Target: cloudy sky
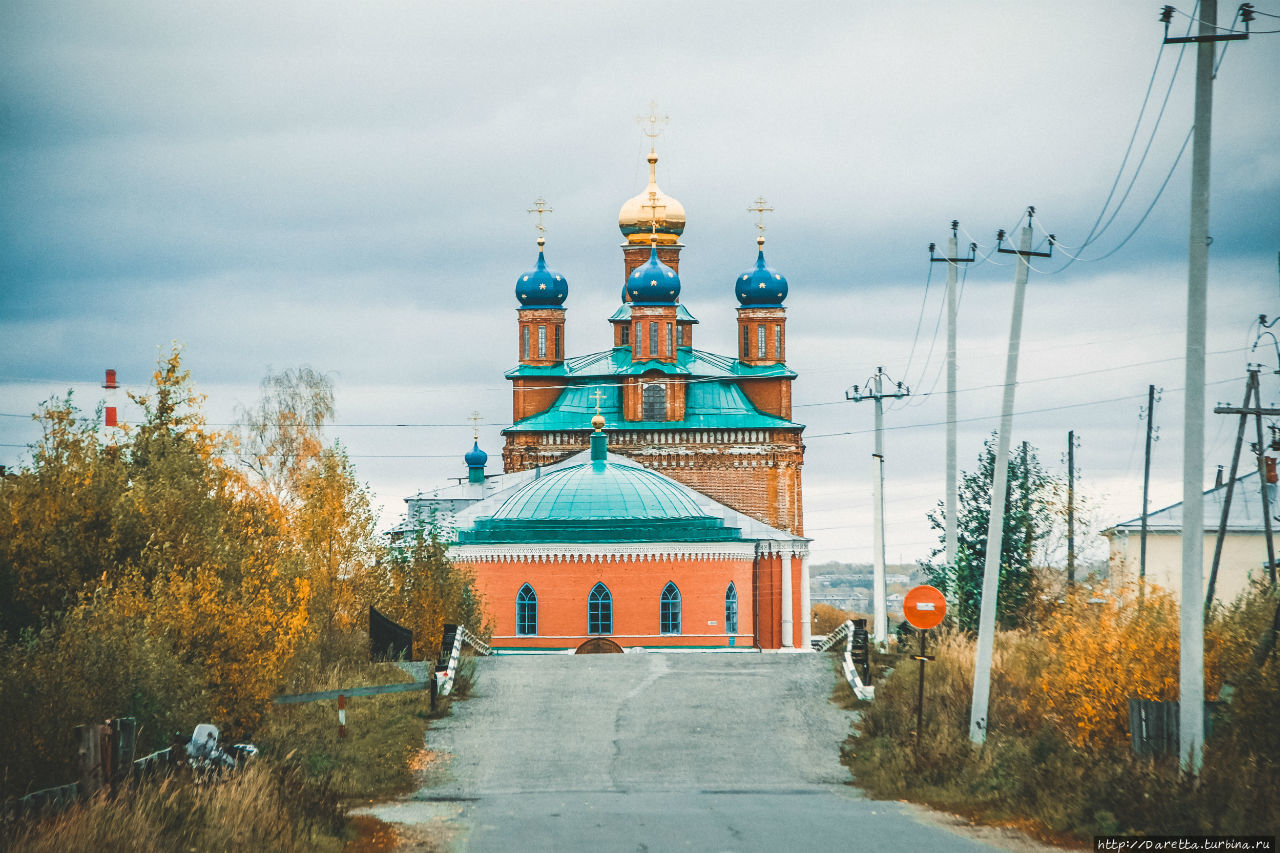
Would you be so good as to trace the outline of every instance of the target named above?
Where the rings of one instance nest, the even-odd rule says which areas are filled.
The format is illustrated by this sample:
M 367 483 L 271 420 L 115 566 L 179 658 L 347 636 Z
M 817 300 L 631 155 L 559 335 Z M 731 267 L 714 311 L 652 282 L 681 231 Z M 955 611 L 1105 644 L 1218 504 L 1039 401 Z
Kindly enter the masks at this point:
M 936 542 L 924 514 L 941 497 L 944 430 L 940 264 L 930 268 L 927 244 L 944 246 L 953 217 L 988 256 L 998 228 L 1014 229 L 1027 205 L 1072 255 L 1036 262 L 1028 291 L 1014 441 L 1030 440 L 1050 469 L 1060 473 L 1069 428 L 1080 436 L 1081 489 L 1105 524 L 1138 514 L 1142 464 L 1140 408 L 1149 382 L 1164 388 L 1153 474 L 1154 507 L 1179 500 L 1190 150 L 1173 166 L 1191 125 L 1194 51 L 1162 46 L 1155 5 L 1144 2 L 700 3 L 325 3 L 5 2 L 0 7 L 0 464 L 20 465 L 37 430 L 27 417 L 42 400 L 71 388 L 91 411 L 108 366 L 129 386 L 144 386 L 159 353 L 178 340 L 216 424 L 253 401 L 266 369 L 308 364 L 336 380 L 340 437 L 392 523 L 406 495 L 460 473 L 473 408 L 482 413 L 481 444 L 496 458 L 511 406 L 503 372 L 516 361 L 514 280 L 535 261 L 533 200 L 548 199 L 548 261 L 569 279 L 568 352 L 605 349 L 622 277 L 616 211 L 644 186 L 647 144 L 635 120 L 653 100 L 670 120 L 658 142 L 660 185 L 687 207 L 682 300 L 700 320 L 699 347 L 734 352 L 733 278 L 754 261 L 753 198 L 770 200 L 768 257 L 790 280 L 788 356 L 797 372 L 795 419 L 806 424 L 805 519 L 818 559 L 870 560 L 871 405 L 843 401 L 879 364 L 918 393 L 886 413 L 887 541 L 890 562 L 925 557 Z M 1246 362 L 1265 362 L 1264 401 L 1280 396 L 1272 338 L 1252 353 L 1257 314 L 1280 314 L 1280 33 L 1232 43 L 1220 66 L 1214 99 L 1209 401 L 1240 398 Z M 1014 268 L 1000 254 L 967 269 L 960 321 L 960 465 L 969 469 L 998 417 Z M 1228 461 L 1234 425 L 1209 414 L 1207 472 Z M 1280 18 L 1259 17 L 1254 30 L 1280 30 Z M 1189 24 L 1190 2 L 1173 20 L 1179 35 Z M 1261 0 L 1259 10 L 1280 15 L 1280 0 Z

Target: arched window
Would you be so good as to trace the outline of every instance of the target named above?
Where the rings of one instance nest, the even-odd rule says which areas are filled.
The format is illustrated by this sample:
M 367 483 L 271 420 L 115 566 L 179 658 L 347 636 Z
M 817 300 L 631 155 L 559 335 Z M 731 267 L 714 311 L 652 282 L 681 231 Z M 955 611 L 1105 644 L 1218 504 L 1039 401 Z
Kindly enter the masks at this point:
M 520 636 L 529 636 L 537 634 L 537 599 L 536 592 L 527 582 L 519 590 L 516 601 L 516 634 Z
M 662 592 L 660 606 L 660 634 L 681 634 L 681 598 L 679 590 L 673 583 L 669 582 Z
M 665 384 L 657 383 L 644 385 L 642 392 L 642 421 L 663 421 L 667 420 L 666 389 Z
M 522 339 L 522 356 L 525 360 L 529 358 L 530 350 L 530 329 L 527 325 L 521 327 Z
M 757 357 L 763 359 L 766 357 L 766 327 L 763 325 L 757 325 L 758 350 Z
M 590 592 L 588 603 L 588 634 L 612 634 L 612 601 L 611 594 L 606 586 L 601 583 L 597 583 Z
M 742 358 L 748 358 L 750 354 L 749 349 L 749 332 L 750 326 L 745 323 L 742 327 Z
M 621 345 L 626 346 L 630 344 L 630 325 L 621 325 Z
M 738 599 L 735 585 L 731 582 L 728 587 L 725 594 L 725 630 L 727 634 L 736 634 L 738 630 Z

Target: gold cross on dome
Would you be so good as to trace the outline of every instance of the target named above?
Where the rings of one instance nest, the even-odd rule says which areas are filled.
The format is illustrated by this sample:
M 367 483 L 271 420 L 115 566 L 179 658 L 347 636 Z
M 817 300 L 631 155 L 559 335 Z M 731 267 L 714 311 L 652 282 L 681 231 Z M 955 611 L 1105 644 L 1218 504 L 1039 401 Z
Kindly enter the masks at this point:
M 554 212 L 552 208 L 548 206 L 544 198 L 539 196 L 534 203 L 534 207 L 526 211 L 532 214 L 536 213 L 538 217 L 537 227 L 540 237 L 545 231 L 543 220 L 543 215 Z
M 659 116 L 656 102 L 651 100 L 649 104 L 649 114 L 636 117 L 637 123 L 641 125 L 641 130 L 651 141 L 656 139 L 661 133 L 663 128 L 669 121 L 669 116 Z
M 473 422 L 473 439 L 478 442 L 478 426 L 482 418 L 478 411 L 473 410 L 473 411 L 468 419 Z
M 601 402 L 607 397 L 601 390 L 597 388 L 596 392 L 588 397 L 595 400 L 596 408 L 596 414 L 600 416 L 601 412 L 600 410 Z
M 757 213 L 757 221 L 756 226 L 761 235 L 766 229 L 764 222 L 764 213 L 769 212 L 773 212 L 773 207 L 772 209 L 762 195 L 754 201 L 752 206 L 748 208 L 748 211 Z
M 648 194 L 649 203 L 641 206 L 641 210 L 649 210 L 652 212 L 651 219 L 653 229 L 656 231 L 656 225 L 659 215 L 659 209 L 665 213 L 666 205 L 658 203 L 658 196 L 657 192 L 651 190 Z

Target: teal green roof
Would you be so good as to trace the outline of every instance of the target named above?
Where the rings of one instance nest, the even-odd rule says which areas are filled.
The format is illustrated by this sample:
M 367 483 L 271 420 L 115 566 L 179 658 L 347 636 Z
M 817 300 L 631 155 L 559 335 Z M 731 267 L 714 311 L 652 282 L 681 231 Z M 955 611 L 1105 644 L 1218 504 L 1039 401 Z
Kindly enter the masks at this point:
M 747 365 L 734 358 L 692 348 L 678 348 L 676 361 L 671 363 L 654 360 L 633 362 L 631 346 L 621 346 L 608 350 L 568 359 L 564 363 L 546 367 L 520 365 L 505 374 L 507 378 L 530 376 L 568 376 L 590 378 L 609 376 L 636 375 L 655 370 L 666 374 L 699 377 L 749 378 L 796 377 L 796 373 L 782 364 L 754 366 Z
M 685 419 L 678 421 L 627 421 L 622 418 L 620 387 L 615 384 L 577 384 L 565 389 L 557 400 L 548 410 L 515 423 L 503 432 L 567 430 L 587 430 L 596 411 L 596 401 L 591 395 L 602 393 L 600 413 L 605 419 L 605 428 L 610 430 L 660 427 L 664 429 L 756 429 L 779 428 L 800 429 L 802 425 L 760 412 L 735 383 L 726 381 L 695 381 L 687 384 Z
M 514 542 L 689 541 L 740 541 L 741 528 L 726 526 L 722 519 L 707 515 L 696 503 L 685 487 L 640 466 L 615 462 L 595 461 L 559 469 L 524 485 L 504 501 L 491 516 L 478 518 L 471 528 L 457 531 L 459 544 Z
M 492 515 L 498 519 L 641 519 L 701 517 L 706 515 L 693 500 L 671 482 L 644 468 L 611 462 L 592 462 L 559 470 L 536 479 L 507 499 Z
M 609 318 L 609 322 L 628 321 L 631 317 L 631 303 L 623 303 L 615 313 Z M 683 304 L 677 303 L 676 308 L 676 317 L 678 321 L 693 323 L 699 323 L 699 321 L 687 310 Z

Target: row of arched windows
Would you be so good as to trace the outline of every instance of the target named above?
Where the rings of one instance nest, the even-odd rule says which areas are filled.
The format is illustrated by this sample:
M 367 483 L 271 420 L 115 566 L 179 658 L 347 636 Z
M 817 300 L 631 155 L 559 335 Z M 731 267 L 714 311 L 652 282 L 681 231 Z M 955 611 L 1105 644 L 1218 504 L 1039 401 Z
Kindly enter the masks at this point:
M 588 595 L 588 634 L 613 634 L 613 604 L 611 592 L 603 583 L 596 583 Z M 538 633 L 538 607 L 536 591 L 526 582 L 518 592 L 516 603 L 516 633 L 520 636 L 532 636 Z M 660 599 L 660 633 L 679 635 L 682 631 L 682 607 L 680 590 L 670 581 L 663 589 Z M 726 590 L 724 600 L 725 632 L 729 634 L 738 633 L 738 603 L 735 585 L 731 582 Z

